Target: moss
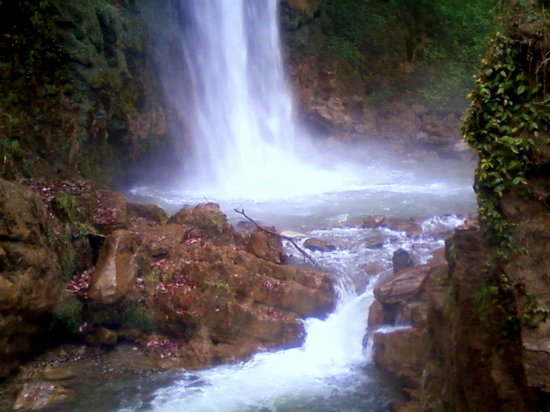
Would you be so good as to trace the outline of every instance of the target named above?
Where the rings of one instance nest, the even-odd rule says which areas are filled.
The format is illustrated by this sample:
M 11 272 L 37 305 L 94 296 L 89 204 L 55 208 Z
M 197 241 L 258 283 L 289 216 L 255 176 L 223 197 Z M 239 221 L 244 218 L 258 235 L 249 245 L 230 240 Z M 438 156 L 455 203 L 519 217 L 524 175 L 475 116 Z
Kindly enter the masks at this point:
M 143 331 L 153 331 L 156 327 L 156 322 L 153 316 L 143 303 L 127 298 L 121 302 L 113 305 L 103 305 L 95 304 L 89 305 L 86 311 L 86 319 L 95 326 L 104 326 L 115 329 L 126 328 L 137 328 Z
M 0 166 L 0 176 L 13 178 L 22 175 L 33 175 L 35 160 L 44 159 L 58 172 L 79 173 L 87 177 L 100 177 L 105 182 L 122 169 L 119 159 L 131 160 L 132 156 L 141 152 L 140 141 L 148 129 L 139 126 L 135 120 L 155 96 L 145 95 L 155 90 L 150 87 L 145 91 L 144 81 L 140 81 L 144 67 L 144 23 L 134 3 L 106 0 L 78 1 L 46 0 L 38 1 L 25 0 L 18 2 L 0 2 L 0 14 L 3 26 L 0 42 L 0 142 L 16 142 L 20 150 L 5 146 L 0 148 L 0 154 L 5 161 Z M 127 145 L 126 151 L 116 149 Z M 86 162 L 90 153 L 92 159 Z
M 506 336 L 516 336 L 520 334 L 521 330 L 521 320 L 518 315 L 515 296 L 515 289 L 508 275 L 495 269 L 488 269 L 483 274 L 486 282 L 485 286 L 477 291 L 474 297 L 475 308 L 477 313 L 478 322 L 478 326 L 484 329 L 492 330 L 496 333 Z
M 73 334 L 77 332 L 79 327 L 83 322 L 83 302 L 73 295 L 68 295 L 66 299 L 55 308 L 53 312 L 53 319 L 50 327 L 54 330 L 60 330 L 66 333 Z
M 209 288 L 213 288 L 223 292 L 227 294 L 230 290 L 230 288 L 229 284 L 225 281 L 213 279 L 204 279 L 203 282 L 204 285 Z
M 533 295 L 529 294 L 526 297 L 526 301 L 521 314 L 521 321 L 522 325 L 528 328 L 533 329 L 537 328 L 548 319 L 550 313 L 550 309 L 543 308 L 539 305 L 536 299 Z
M 81 214 L 78 202 L 76 196 L 69 193 L 65 193 L 55 197 L 52 202 L 52 205 L 57 215 L 63 220 L 71 223 L 75 221 L 79 216 Z

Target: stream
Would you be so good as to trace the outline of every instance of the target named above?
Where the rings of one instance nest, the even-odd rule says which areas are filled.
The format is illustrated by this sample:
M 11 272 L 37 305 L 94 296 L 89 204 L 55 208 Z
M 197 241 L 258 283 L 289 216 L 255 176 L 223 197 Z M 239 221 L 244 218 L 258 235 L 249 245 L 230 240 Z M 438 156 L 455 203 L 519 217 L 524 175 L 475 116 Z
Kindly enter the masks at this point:
M 248 200 L 242 199 L 207 199 L 220 202 L 230 219 L 236 224 L 240 216 L 232 212 L 234 207 L 244 208 L 250 215 L 268 225 L 276 223 L 280 230 L 292 231 L 302 241 L 308 237 L 318 237 L 338 246 L 333 252 L 311 252 L 315 259 L 333 273 L 338 289 L 339 300 L 336 310 L 324 320 L 304 319 L 307 335 L 303 347 L 258 354 L 245 362 L 198 371 L 155 372 L 151 371 L 112 372 L 119 375 L 116 381 L 87 383 L 72 411 L 163 411 L 218 412 L 353 411 L 387 411 L 389 399 L 396 394 L 391 384 L 378 376 L 372 365 L 368 339 L 363 339 L 374 331 L 367 331 L 368 309 L 373 299 L 372 290 L 378 279 L 392 272 L 392 253 L 399 248 L 409 251 L 417 264 L 428 262 L 434 250 L 444 247 L 444 237 L 463 222 L 464 216 L 476 209 L 471 184 L 471 165 L 455 162 L 430 163 L 428 172 L 424 162 L 394 161 L 392 168 L 383 172 L 391 182 L 366 178 L 364 185 L 354 185 L 351 189 L 302 197 L 292 196 L 282 199 Z M 360 227 L 361 218 L 371 214 L 402 217 L 417 217 L 422 223 L 422 234 L 412 239 L 402 232 L 385 229 L 366 229 Z M 173 212 L 184 203 L 192 204 L 202 200 L 198 193 L 158 190 L 142 187 L 133 189 L 132 195 L 141 200 L 155 201 Z M 364 270 L 365 266 L 375 263 L 375 273 Z M 288 253 L 297 255 L 288 244 Z M 382 239 L 372 247 L 372 239 Z M 100 363 L 107 370 L 109 363 Z M 295 256 L 295 264 L 302 260 Z
M 132 359 L 132 347 L 121 347 L 87 365 L 70 387 L 78 394 L 74 403 L 62 410 L 83 412 L 102 411 L 270 412 L 374 412 L 389 411 L 389 401 L 397 395 L 391 383 L 379 376 L 372 365 L 367 319 L 376 281 L 392 273 L 392 254 L 401 247 L 409 252 L 417 264 L 428 262 L 434 251 L 444 246 L 444 239 L 476 209 L 472 186 L 473 162 L 431 159 L 422 161 L 373 147 L 355 148 L 337 153 L 329 147 L 319 150 L 294 114 L 294 104 L 284 68 L 280 42 L 277 0 L 256 1 L 234 0 L 214 1 L 186 0 L 171 12 L 174 18 L 160 25 L 160 37 L 174 39 L 172 53 L 159 53 L 157 64 L 168 103 L 178 120 L 172 126 L 174 134 L 184 139 L 186 159 L 175 182 L 134 187 L 127 193 L 133 201 L 158 204 L 173 214 L 183 206 L 209 201 L 218 203 L 234 225 L 241 219 L 233 210 L 239 207 L 258 222 L 291 233 L 300 243 L 309 237 L 321 238 L 336 246 L 332 252 L 312 252 L 313 257 L 332 274 L 338 293 L 338 307 L 325 319 L 303 319 L 307 336 L 302 347 L 257 354 L 247 361 L 198 371 L 173 370 L 160 371 Z M 362 219 L 369 215 L 418 219 L 423 231 L 413 238 L 388 228 L 362 229 Z M 294 254 L 294 263 L 301 264 L 303 259 L 287 244 L 288 254 Z M 132 367 L 120 367 L 120 359 L 127 357 Z M 180 131 L 183 124 L 188 135 Z

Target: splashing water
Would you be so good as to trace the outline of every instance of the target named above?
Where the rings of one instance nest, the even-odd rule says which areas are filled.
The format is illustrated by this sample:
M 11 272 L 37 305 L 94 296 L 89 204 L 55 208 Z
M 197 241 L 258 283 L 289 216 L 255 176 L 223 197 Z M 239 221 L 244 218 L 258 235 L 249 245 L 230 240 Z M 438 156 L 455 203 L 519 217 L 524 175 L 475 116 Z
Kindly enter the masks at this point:
M 218 1 L 188 0 L 183 5 L 186 15 L 185 23 L 178 28 L 185 63 L 183 73 L 175 73 L 169 70 L 162 72 L 167 96 L 176 113 L 188 126 L 192 142 L 191 154 L 188 159 L 183 186 L 207 196 L 230 197 L 277 198 L 299 194 L 332 192 L 354 182 L 355 176 L 344 168 L 325 170 L 312 164 L 312 149 L 294 117 L 292 98 L 286 81 L 282 62 L 278 21 L 278 0 L 228 0 Z M 174 92 L 174 88 L 186 84 L 185 92 Z

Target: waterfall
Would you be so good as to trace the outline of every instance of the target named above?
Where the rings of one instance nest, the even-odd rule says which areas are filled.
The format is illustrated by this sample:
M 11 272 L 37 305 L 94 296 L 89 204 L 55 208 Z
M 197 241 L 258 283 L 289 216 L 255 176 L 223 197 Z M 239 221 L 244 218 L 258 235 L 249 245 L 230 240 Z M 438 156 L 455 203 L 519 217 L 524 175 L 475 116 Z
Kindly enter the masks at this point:
M 179 121 L 175 134 L 182 134 L 182 123 L 192 143 L 186 147 L 186 166 L 184 187 L 211 197 L 256 198 L 281 197 L 339 190 L 343 183 L 343 175 L 332 173 L 311 164 L 312 152 L 307 144 L 308 138 L 300 129 L 293 113 L 292 96 L 284 73 L 278 19 L 278 0 L 186 0 L 181 2 L 182 18 L 176 30 L 179 46 L 179 57 L 183 61 L 178 70 L 168 68 L 170 61 L 163 63 L 161 71 L 166 95 Z

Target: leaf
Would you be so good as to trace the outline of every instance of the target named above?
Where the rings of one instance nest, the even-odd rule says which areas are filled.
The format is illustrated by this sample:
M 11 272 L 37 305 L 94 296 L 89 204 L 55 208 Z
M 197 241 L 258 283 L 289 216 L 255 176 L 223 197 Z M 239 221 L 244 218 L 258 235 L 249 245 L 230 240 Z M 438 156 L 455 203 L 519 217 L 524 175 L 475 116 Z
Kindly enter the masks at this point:
M 516 93 L 519 95 L 521 95 L 524 91 L 525 93 L 526 87 L 525 85 L 521 85 L 517 88 Z

